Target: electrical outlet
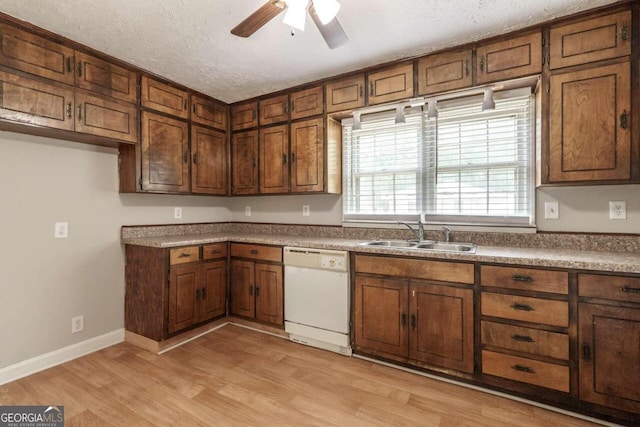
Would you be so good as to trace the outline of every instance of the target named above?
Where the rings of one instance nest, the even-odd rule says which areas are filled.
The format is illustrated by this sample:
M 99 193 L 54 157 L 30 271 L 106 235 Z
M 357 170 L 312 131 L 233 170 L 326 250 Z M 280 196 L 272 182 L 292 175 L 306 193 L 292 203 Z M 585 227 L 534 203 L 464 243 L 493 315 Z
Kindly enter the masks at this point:
M 70 225 L 66 222 L 56 222 L 54 228 L 54 237 L 57 238 L 68 238 L 69 226 Z
M 303 205 L 302 208 L 302 215 L 305 216 L 310 216 L 310 206 L 308 205 Z
M 174 207 L 174 219 L 181 219 L 182 217 L 182 208 L 180 207 Z
M 609 211 L 610 219 L 615 220 L 627 220 L 626 213 L 626 201 L 609 201 Z
M 246 217 L 250 217 L 251 215 L 251 208 L 250 206 L 246 206 L 245 209 L 245 215 Z
M 558 202 L 545 202 L 544 206 L 545 208 L 545 219 L 559 219 L 559 209 Z
M 82 315 L 72 318 L 72 324 L 71 333 L 73 334 L 78 333 L 84 331 L 84 316 Z

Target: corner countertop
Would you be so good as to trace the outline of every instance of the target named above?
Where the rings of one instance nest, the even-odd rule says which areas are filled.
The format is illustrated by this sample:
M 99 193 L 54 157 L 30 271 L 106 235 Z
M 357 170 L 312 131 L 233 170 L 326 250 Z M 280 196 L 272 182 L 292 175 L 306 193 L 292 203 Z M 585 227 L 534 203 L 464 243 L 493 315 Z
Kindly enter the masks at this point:
M 370 254 L 408 256 L 418 258 L 452 260 L 464 262 L 478 262 L 512 264 L 531 266 L 628 273 L 640 273 L 640 254 L 633 252 L 590 251 L 561 249 L 478 246 L 475 254 L 424 251 L 406 248 L 370 247 L 360 245 L 364 240 L 345 239 L 287 235 L 236 233 L 203 233 L 172 236 L 129 238 L 122 238 L 123 244 L 162 248 L 168 248 L 228 241 L 234 242 L 340 250 Z

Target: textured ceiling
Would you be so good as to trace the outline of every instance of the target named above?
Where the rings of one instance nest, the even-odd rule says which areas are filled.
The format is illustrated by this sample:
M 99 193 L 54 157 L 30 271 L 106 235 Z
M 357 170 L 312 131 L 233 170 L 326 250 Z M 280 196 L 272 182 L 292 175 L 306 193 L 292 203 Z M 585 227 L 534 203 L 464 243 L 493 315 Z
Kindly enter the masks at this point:
M 292 37 L 288 28 L 282 23 L 282 13 L 248 39 L 231 36 L 230 29 L 263 4 L 265 0 L 1 0 L 0 11 L 47 29 L 229 103 L 399 58 L 412 56 L 501 34 L 547 20 L 617 1 L 610 0 L 339 0 L 342 6 L 338 18 L 350 40 L 347 44 L 331 51 L 309 18 L 304 32 L 298 32 Z

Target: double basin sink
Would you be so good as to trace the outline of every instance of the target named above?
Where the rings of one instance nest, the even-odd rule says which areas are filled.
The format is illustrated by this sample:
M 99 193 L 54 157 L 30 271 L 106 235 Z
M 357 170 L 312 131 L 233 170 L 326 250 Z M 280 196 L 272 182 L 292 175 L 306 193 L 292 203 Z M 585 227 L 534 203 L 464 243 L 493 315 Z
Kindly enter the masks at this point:
M 472 254 L 476 252 L 477 245 L 469 243 L 438 242 L 430 240 L 421 241 L 401 240 L 376 240 L 360 243 L 361 246 L 378 247 L 403 248 L 415 250 L 441 252 L 470 253 Z

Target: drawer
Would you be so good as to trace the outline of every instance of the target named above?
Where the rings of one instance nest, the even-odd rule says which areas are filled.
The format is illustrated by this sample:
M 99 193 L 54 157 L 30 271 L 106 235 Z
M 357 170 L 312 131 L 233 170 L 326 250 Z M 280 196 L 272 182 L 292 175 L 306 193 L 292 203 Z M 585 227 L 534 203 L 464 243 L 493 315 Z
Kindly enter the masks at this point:
M 276 262 L 282 262 L 282 247 L 277 247 L 251 244 L 231 243 L 231 256 L 234 257 L 245 258 Z
M 473 264 L 467 263 L 447 262 L 422 259 L 383 257 L 360 255 L 356 257 L 356 273 L 366 273 L 414 278 L 426 280 L 431 280 L 451 282 L 474 285 L 474 268 Z
M 563 294 L 568 294 L 568 272 L 513 267 L 491 266 L 482 265 L 481 268 L 481 285 L 513 289 L 545 292 Z
M 200 255 L 199 246 L 192 246 L 188 247 L 175 248 L 170 250 L 170 265 L 176 265 L 181 264 L 188 263 L 200 260 Z
M 564 327 L 568 327 L 569 322 L 568 313 L 568 302 L 564 301 L 557 301 L 538 298 L 524 297 L 520 296 L 483 292 L 481 296 L 482 315 L 550 325 Z
M 569 392 L 570 388 L 569 367 L 540 361 L 483 350 L 482 353 L 482 370 L 483 374 L 487 374 L 535 385 L 563 392 Z
M 640 303 L 640 278 L 636 277 L 612 276 L 606 275 L 578 274 L 578 295 L 581 297 L 586 297 L 608 299 L 629 302 L 636 302 Z
M 563 360 L 568 360 L 569 356 L 569 339 L 567 334 L 556 333 L 535 329 L 497 323 L 486 321 L 481 321 L 482 340 L 482 344 L 531 354 Z
M 226 241 L 221 243 L 217 243 L 213 244 L 203 245 L 203 249 L 202 254 L 203 260 L 206 260 L 222 258 L 226 258 L 227 254 L 227 245 Z

